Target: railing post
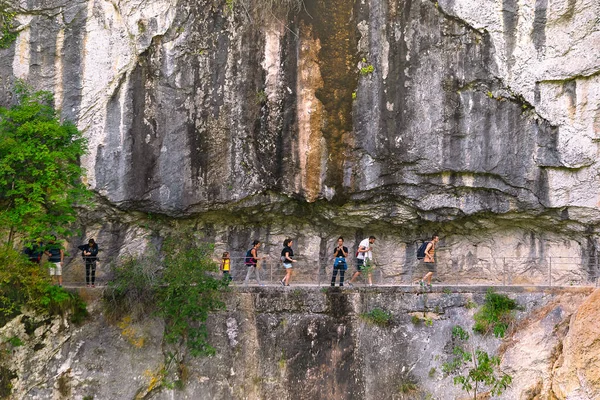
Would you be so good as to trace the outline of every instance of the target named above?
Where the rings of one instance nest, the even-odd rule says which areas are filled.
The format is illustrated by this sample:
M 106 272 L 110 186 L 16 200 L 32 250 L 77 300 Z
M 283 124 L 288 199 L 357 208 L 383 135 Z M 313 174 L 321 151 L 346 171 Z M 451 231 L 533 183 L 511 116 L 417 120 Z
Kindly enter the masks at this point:
M 552 284 L 552 257 L 549 257 L 549 285 L 551 288 Z

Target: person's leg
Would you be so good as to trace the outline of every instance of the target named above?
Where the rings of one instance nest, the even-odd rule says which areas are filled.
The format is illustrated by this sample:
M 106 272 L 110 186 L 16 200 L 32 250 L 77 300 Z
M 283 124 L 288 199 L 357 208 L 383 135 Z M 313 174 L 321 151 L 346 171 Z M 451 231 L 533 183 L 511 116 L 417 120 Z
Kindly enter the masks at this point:
M 95 281 L 96 265 L 96 261 L 92 261 L 91 264 L 91 283 L 92 287 L 95 287 Z
M 244 285 L 247 285 L 250 278 L 250 276 L 253 270 L 252 266 L 247 266 L 247 273 L 244 281 Z
M 59 262 L 55 264 L 56 266 L 56 272 L 58 280 L 58 285 L 62 287 L 62 267 L 60 262 Z
M 337 277 L 338 270 L 337 266 L 334 266 L 333 268 L 333 272 L 331 282 L 331 286 L 335 286 L 336 277 Z
M 259 285 L 262 285 L 262 283 L 260 279 L 259 270 L 257 265 L 254 266 L 256 277 L 256 279 Z
M 433 277 L 433 272 L 429 271 L 431 272 L 427 272 L 423 278 L 423 281 L 430 285 L 431 285 L 432 275 Z
M 285 283 L 286 281 L 286 286 L 289 286 L 292 274 L 292 268 L 290 267 L 291 268 L 287 268 L 286 272 Z
M 344 286 L 344 279 L 345 271 L 342 267 L 340 270 L 340 274 L 339 287 Z
M 91 266 L 89 262 L 90 261 L 85 260 L 85 282 L 88 287 L 90 286 L 90 272 Z
M 372 280 L 372 273 L 369 272 L 368 275 L 368 281 L 370 286 L 372 286 L 373 285 Z

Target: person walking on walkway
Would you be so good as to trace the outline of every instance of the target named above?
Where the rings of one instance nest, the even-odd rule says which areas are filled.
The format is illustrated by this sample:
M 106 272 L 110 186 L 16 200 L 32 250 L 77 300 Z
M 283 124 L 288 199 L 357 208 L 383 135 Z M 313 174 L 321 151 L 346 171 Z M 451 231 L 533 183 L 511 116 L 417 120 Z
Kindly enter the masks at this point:
M 343 237 L 339 237 L 337 241 L 337 245 L 334 250 L 334 258 L 333 273 L 331 281 L 331 287 L 335 286 L 336 277 L 339 271 L 340 276 L 339 283 L 340 287 L 344 286 L 344 275 L 347 268 L 346 258 L 348 254 L 348 248 L 342 245 L 344 242 Z
M 258 250 L 262 243 L 258 240 L 254 240 L 252 244 L 252 248 L 247 251 L 245 259 L 245 264 L 247 268 L 247 273 L 244 282 L 244 284 L 246 287 L 253 271 L 256 275 L 257 283 L 261 286 L 265 285 L 261 282 L 257 265 L 259 258 L 258 254 Z
M 82 256 L 85 263 L 86 277 L 86 283 L 87 287 L 95 287 L 95 277 L 97 262 L 97 256 L 99 249 L 97 244 L 93 239 L 89 239 L 88 243 L 83 245 L 78 246 L 78 250 L 82 250 Z
M 430 292 L 432 290 L 432 286 L 431 282 L 435 267 L 435 247 L 439 240 L 438 234 L 433 234 L 431 241 L 427 244 L 423 261 L 427 269 L 426 273 L 420 281 L 420 286 L 424 289 L 426 285 Z
M 62 268 L 64 260 L 64 252 L 62 246 L 56 242 L 56 236 L 53 235 L 47 245 L 44 252 L 48 257 L 48 261 L 55 266 L 49 268 L 49 272 L 51 276 L 53 285 L 57 285 L 56 284 L 58 280 L 58 286 L 62 288 Z
M 292 239 L 286 238 L 283 243 L 283 249 L 281 253 L 281 259 L 284 267 L 286 271 L 286 275 L 280 282 L 282 286 L 289 286 L 290 279 L 292 274 L 293 264 L 297 260 L 293 259 L 294 253 L 291 247 L 293 243 Z
M 357 265 L 356 263 L 357 270 L 354 274 L 351 279 L 347 284 L 352 287 L 354 282 L 356 278 L 362 274 L 362 272 L 366 270 L 368 278 L 369 286 L 372 286 L 372 276 L 371 272 L 372 254 L 372 246 L 376 239 L 375 235 L 361 241 L 358 248 L 357 255 Z
M 230 273 L 230 265 L 231 263 L 230 256 L 229 252 L 224 252 L 222 258 L 220 266 L 220 270 L 222 271 L 223 275 L 223 279 L 228 282 L 232 282 L 232 277 Z

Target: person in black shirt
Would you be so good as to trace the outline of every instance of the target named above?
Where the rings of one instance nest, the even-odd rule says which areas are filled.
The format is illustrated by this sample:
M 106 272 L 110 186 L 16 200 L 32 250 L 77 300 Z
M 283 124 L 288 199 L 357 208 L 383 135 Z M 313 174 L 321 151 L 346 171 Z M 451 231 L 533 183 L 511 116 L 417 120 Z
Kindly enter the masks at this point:
M 43 253 L 43 245 L 39 239 L 34 241 L 28 245 L 24 248 L 23 252 L 28 258 L 30 262 L 34 263 L 39 265 L 41 261 L 41 257 Z
M 344 278 L 345 270 L 347 269 L 346 258 L 348 254 L 348 248 L 343 245 L 343 237 L 339 237 L 337 241 L 337 245 L 334 249 L 334 258 L 333 273 L 331 281 L 331 287 L 335 286 L 336 277 L 339 270 L 340 275 L 339 286 L 344 286 Z
M 97 256 L 99 249 L 97 243 L 95 243 L 94 239 L 89 239 L 88 244 L 78 246 L 78 250 L 82 250 L 82 256 L 85 262 L 86 274 L 86 283 L 87 287 L 90 287 L 90 281 L 91 283 L 91 287 L 95 287 L 95 276 L 96 270 Z
M 282 286 L 288 286 L 291 278 L 293 266 L 292 264 L 297 260 L 293 259 L 294 253 L 291 247 L 293 243 L 292 239 L 288 238 L 284 240 L 283 245 L 284 247 L 281 253 L 281 260 L 286 271 L 286 275 L 280 282 Z

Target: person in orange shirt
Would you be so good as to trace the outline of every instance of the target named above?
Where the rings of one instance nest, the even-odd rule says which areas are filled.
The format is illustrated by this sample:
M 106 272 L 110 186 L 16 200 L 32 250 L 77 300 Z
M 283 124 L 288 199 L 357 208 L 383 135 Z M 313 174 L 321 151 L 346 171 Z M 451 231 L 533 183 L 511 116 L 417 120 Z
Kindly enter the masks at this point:
M 424 263 L 427 268 L 427 272 L 424 276 L 419 282 L 422 288 L 425 288 L 426 285 L 431 292 L 432 288 L 431 282 L 434 271 L 435 263 L 435 247 L 439 240 L 438 234 L 433 234 L 431 241 L 427 245 L 425 250 Z

